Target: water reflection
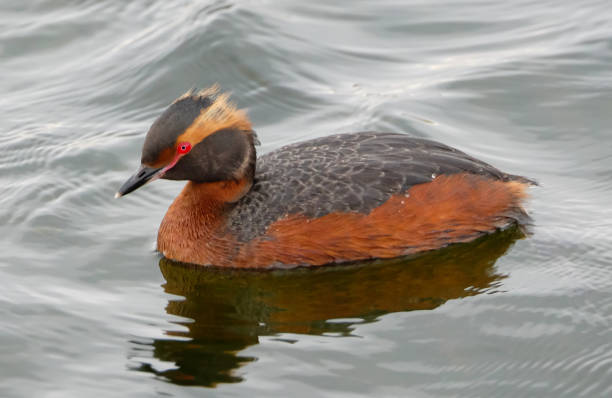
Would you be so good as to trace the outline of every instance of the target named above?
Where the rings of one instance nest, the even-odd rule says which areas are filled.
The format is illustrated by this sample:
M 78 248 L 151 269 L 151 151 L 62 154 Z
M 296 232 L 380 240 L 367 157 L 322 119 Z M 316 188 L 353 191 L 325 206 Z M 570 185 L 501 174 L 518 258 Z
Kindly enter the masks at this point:
M 169 301 L 166 310 L 169 314 L 189 318 L 179 324 L 185 327 L 185 331 L 166 331 L 169 338 L 154 340 L 148 348 L 134 342 L 134 351 L 151 348 L 154 359 L 173 364 L 168 370 L 160 370 L 152 363 L 140 363 L 136 369 L 153 373 L 173 383 L 184 385 L 213 386 L 218 383 L 228 383 L 242 381 L 232 373 L 244 364 L 255 359 L 240 355 L 240 350 L 258 343 L 259 336 L 280 333 L 313 334 L 332 333 L 350 335 L 354 321 L 327 322 L 327 320 L 341 318 L 359 318 L 358 323 L 375 321 L 378 316 L 391 312 L 434 309 L 449 300 L 478 294 L 493 289 L 504 276 L 496 274 L 493 264 L 523 234 L 515 228 L 477 240 L 469 244 L 460 245 L 410 259 L 382 261 L 367 264 L 310 269 L 279 270 L 270 272 L 199 268 L 161 259 L 159 265 L 166 280 L 165 291 L 185 298 Z

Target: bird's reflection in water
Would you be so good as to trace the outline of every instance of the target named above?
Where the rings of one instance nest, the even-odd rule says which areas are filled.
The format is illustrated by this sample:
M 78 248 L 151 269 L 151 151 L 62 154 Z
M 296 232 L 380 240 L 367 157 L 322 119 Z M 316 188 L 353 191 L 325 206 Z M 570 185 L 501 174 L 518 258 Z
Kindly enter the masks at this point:
M 184 326 L 184 331 L 166 331 L 167 339 L 158 339 L 151 342 L 132 342 L 133 354 L 141 360 L 133 369 L 153 373 L 170 382 L 185 385 L 213 386 L 219 383 L 238 382 L 242 379 L 232 373 L 242 365 L 255 359 L 240 355 L 240 350 L 258 343 L 259 336 L 280 333 L 309 334 L 331 333 L 349 335 L 353 325 L 349 319 L 343 322 L 327 322 L 327 320 L 341 318 L 359 318 L 358 323 L 375 321 L 378 316 L 391 312 L 434 309 L 449 300 L 478 294 L 495 288 L 503 276 L 495 273 L 494 264 L 523 233 L 515 228 L 484 237 L 472 243 L 458 245 L 410 259 L 378 261 L 365 264 L 269 271 L 232 270 L 189 266 L 162 259 L 159 264 L 166 281 L 164 288 L 167 293 L 184 297 L 169 300 L 166 310 L 169 314 L 187 318 L 179 324 Z M 155 359 L 151 364 L 142 359 L 142 350 L 148 347 Z M 173 364 L 169 370 L 159 370 L 154 364 L 158 361 Z

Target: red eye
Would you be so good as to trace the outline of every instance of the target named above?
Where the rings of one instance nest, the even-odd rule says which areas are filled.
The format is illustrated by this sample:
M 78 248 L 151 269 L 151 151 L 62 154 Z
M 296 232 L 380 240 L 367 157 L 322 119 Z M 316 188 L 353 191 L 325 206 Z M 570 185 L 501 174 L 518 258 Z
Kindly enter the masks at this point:
M 181 142 L 183 143 L 179 143 L 177 147 L 177 152 L 180 154 L 187 154 L 191 149 L 191 144 L 188 142 Z

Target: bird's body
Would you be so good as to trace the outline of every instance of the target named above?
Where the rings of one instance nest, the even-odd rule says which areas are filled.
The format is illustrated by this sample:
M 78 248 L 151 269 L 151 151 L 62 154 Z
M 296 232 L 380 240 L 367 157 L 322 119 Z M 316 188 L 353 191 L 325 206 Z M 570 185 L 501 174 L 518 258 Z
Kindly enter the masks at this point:
M 314 266 L 351 261 L 395 257 L 443 247 L 449 244 L 470 241 L 482 235 L 524 220 L 526 216 L 520 204 L 530 181 L 522 177 L 509 175 L 458 150 L 436 142 L 393 133 L 367 132 L 327 136 L 287 146 L 255 159 L 253 144 L 255 140 L 249 124 L 242 121 L 241 128 L 220 123 L 213 132 L 200 133 L 200 141 L 192 143 L 194 134 L 175 133 L 175 159 L 161 148 L 142 156 L 152 159 L 142 165 L 154 163 L 164 155 L 172 166 L 163 168 L 167 174 L 182 157 L 180 145 L 198 148 L 201 160 L 189 159 L 193 166 L 175 171 L 191 180 L 169 208 L 158 233 L 158 250 L 170 259 L 204 265 L 258 268 L 301 265 Z M 193 129 L 199 123 L 197 114 L 185 130 Z M 218 166 L 218 158 L 227 159 L 228 169 Z M 229 177 L 206 179 L 212 168 L 215 175 Z M 238 147 L 239 151 L 224 153 L 228 147 Z

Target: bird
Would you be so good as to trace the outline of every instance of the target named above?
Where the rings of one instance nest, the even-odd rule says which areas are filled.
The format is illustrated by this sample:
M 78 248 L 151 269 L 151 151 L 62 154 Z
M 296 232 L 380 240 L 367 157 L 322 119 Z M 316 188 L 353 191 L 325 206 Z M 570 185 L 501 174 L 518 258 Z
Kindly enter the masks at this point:
M 333 134 L 287 145 L 257 158 L 255 149 L 259 141 L 245 110 L 238 108 L 217 85 L 199 91 L 192 89 L 173 101 L 153 123 L 147 133 L 142 147 L 141 166 L 119 189 L 114 197 L 121 197 L 157 179 L 187 180 L 185 186 L 170 206 L 158 230 L 157 249 L 166 259 L 203 266 L 261 269 L 322 266 L 408 256 L 474 240 L 498 230 L 530 224 L 530 218 L 523 207 L 528 187 L 537 183 L 529 178 L 506 173 L 457 149 L 435 141 L 413 137 L 405 133 L 369 131 Z

